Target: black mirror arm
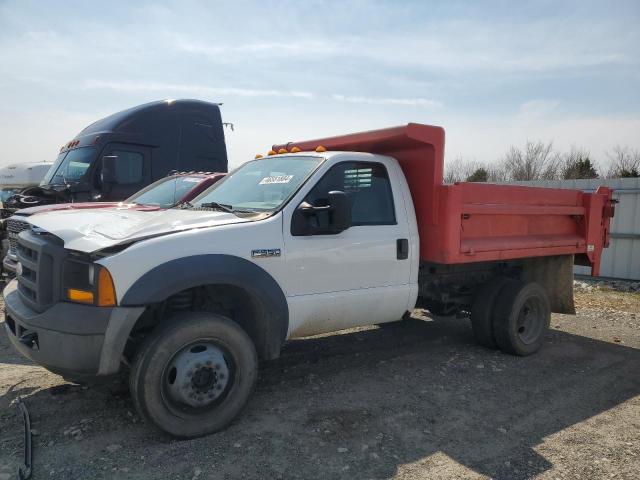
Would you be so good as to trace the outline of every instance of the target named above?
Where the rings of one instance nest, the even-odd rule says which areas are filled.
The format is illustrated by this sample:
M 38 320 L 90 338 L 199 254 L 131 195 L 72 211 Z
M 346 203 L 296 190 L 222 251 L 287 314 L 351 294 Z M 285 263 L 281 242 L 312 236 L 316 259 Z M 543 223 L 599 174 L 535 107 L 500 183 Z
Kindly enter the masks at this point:
M 324 206 L 314 206 L 310 204 L 307 202 L 302 202 L 298 207 L 299 210 L 305 214 L 308 215 L 312 214 L 318 211 L 328 210 L 332 209 L 330 205 Z

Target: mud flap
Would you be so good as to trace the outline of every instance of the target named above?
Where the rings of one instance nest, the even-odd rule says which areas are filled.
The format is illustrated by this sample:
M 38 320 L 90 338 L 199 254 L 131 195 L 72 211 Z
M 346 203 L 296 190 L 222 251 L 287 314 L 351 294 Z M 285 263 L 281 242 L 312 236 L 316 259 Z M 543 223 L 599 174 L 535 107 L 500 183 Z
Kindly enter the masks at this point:
M 526 282 L 536 282 L 545 288 L 549 297 L 551 305 L 551 311 L 554 313 L 571 314 L 576 314 L 573 293 L 573 277 L 574 255 L 557 256 L 544 257 L 525 259 L 523 266 L 523 271 L 522 280 Z

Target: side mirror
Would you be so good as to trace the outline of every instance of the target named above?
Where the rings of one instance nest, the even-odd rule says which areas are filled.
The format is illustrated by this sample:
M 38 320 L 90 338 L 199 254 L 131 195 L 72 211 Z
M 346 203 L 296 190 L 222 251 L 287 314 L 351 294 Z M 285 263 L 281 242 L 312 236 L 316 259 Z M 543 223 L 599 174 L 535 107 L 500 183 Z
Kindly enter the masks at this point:
M 351 206 L 349 199 L 343 191 L 330 191 L 328 195 L 329 204 L 330 208 L 329 213 L 330 218 L 329 225 L 333 233 L 339 233 L 351 227 L 352 223 Z
M 116 167 L 117 156 L 103 156 L 102 159 L 101 180 L 103 185 L 106 189 L 110 189 L 114 184 L 117 184 Z
M 329 205 L 316 207 L 306 202 L 302 202 L 293 213 L 291 227 L 291 234 L 295 236 L 333 234 L 339 233 L 351 227 L 352 222 L 350 201 L 345 193 L 341 191 L 332 191 L 328 193 L 328 201 Z

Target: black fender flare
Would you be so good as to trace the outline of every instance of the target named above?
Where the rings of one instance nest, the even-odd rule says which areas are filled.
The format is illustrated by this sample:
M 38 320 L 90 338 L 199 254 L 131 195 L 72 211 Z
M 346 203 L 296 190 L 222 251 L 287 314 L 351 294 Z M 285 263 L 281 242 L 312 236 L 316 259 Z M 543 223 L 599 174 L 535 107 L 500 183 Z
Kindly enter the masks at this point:
M 285 295 L 277 282 L 269 273 L 259 266 L 245 259 L 233 255 L 217 254 L 204 254 L 184 257 L 168 261 L 153 268 L 136 280 L 123 296 L 120 305 L 125 307 L 146 306 L 164 301 L 173 295 L 186 289 L 207 285 L 230 285 L 243 289 L 260 304 L 264 313 L 261 328 L 264 333 L 262 340 L 265 345 L 256 345 L 257 350 L 266 358 L 274 358 L 278 356 L 281 347 L 287 336 L 289 324 L 288 306 Z

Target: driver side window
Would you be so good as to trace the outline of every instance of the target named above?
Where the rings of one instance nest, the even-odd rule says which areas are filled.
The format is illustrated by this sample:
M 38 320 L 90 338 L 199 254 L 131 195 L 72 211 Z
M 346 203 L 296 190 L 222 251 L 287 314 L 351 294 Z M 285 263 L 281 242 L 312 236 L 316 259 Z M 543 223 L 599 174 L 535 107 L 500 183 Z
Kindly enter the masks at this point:
M 315 207 L 328 206 L 328 191 L 343 191 L 347 196 L 351 204 L 352 226 L 377 225 L 391 225 L 396 224 L 395 211 L 391 186 L 386 168 L 381 163 L 367 162 L 343 162 L 332 167 L 313 188 L 304 200 Z M 318 211 L 316 215 L 317 223 L 316 227 L 327 227 L 329 220 L 329 211 Z

